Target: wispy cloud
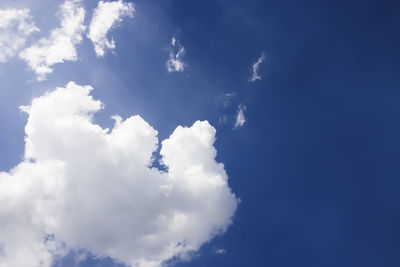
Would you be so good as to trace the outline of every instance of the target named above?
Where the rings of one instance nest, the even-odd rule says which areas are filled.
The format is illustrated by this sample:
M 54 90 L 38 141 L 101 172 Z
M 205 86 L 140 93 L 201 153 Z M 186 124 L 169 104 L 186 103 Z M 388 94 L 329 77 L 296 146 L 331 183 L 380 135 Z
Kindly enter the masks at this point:
M 76 48 L 75 46 L 82 41 L 82 34 L 87 27 L 84 25 L 85 11 L 81 4 L 81 0 L 67 0 L 60 6 L 61 22 L 61 26 L 51 31 L 50 36 L 47 38 L 40 39 L 37 43 L 32 46 L 25 49 L 20 53 L 20 57 L 26 61 L 28 65 L 37 75 L 37 79 L 41 81 L 46 79 L 46 75 L 53 71 L 52 66 L 57 63 L 61 63 L 67 60 L 72 61 L 76 61 L 78 58 Z
M 232 92 L 228 93 L 224 93 L 217 95 L 215 99 L 217 106 L 223 108 L 221 109 L 225 109 L 229 107 L 232 103 L 234 99 L 237 95 L 237 93 L 235 92 Z
M 233 106 L 235 102 L 238 102 L 236 98 L 238 94 L 235 92 L 231 92 L 229 93 L 225 93 L 219 94 L 216 98 L 217 105 L 219 110 L 220 110 L 220 113 L 218 121 L 219 124 L 232 124 L 234 125 L 238 122 L 236 122 L 237 118 L 237 114 L 234 114 L 234 111 L 235 107 Z
M 232 101 L 232 97 L 233 98 L 238 94 L 236 93 L 226 93 L 221 96 L 222 100 L 222 104 L 224 108 L 225 108 L 231 105 Z
M 224 249 L 216 249 L 215 252 L 217 254 L 224 254 L 228 252 Z
M 236 121 L 234 127 L 235 129 L 243 126 L 246 121 L 245 115 L 244 112 L 246 110 L 246 106 L 245 106 L 242 104 L 241 103 L 238 107 L 236 118 Z
M 179 41 L 174 36 L 171 41 L 171 46 L 170 51 L 169 58 L 166 63 L 168 72 L 183 72 L 185 68 L 186 64 L 182 60 L 185 54 L 185 50 L 184 48 Z
M 265 54 L 263 51 L 261 55 L 257 60 L 252 66 L 252 74 L 250 78 L 249 77 L 249 81 L 253 82 L 257 80 L 261 80 L 262 77 L 258 74 L 258 71 L 260 67 L 260 65 L 265 59 Z
M 224 124 L 228 123 L 229 119 L 229 116 L 225 114 L 224 114 L 220 115 L 220 116 L 218 120 L 218 123 L 223 124 Z
M 115 42 L 112 38 L 110 41 L 107 37 L 108 31 L 122 21 L 123 17 L 133 17 L 134 7 L 132 3 L 125 3 L 121 0 L 118 1 L 110 2 L 99 1 L 97 8 L 94 11 L 91 22 L 89 28 L 89 32 L 87 36 L 92 42 L 97 56 L 100 57 L 104 56 L 106 49 L 115 49 Z
M 14 56 L 17 52 L 25 46 L 26 38 L 34 32 L 39 31 L 39 29 L 35 27 L 35 25 L 31 16 L 29 9 L 5 9 L 0 11 L 0 62 L 6 62 L 10 58 Z

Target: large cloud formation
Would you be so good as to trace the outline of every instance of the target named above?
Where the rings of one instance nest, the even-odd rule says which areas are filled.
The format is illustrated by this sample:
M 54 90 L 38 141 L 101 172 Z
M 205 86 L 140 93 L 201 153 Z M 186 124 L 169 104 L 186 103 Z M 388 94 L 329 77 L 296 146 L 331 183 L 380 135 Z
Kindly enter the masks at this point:
M 92 99 L 90 86 L 80 86 L 70 81 L 65 88 L 59 88 L 33 100 L 30 106 L 20 107 L 30 115 L 25 128 L 26 144 L 24 160 L 11 171 L 0 173 L 0 261 L 0 267 L 49 267 L 58 257 L 62 257 L 71 250 L 87 250 L 99 257 L 108 257 L 131 266 L 160 266 L 168 259 L 185 256 L 189 252 L 198 250 L 201 245 L 215 236 L 224 232 L 231 223 L 238 201 L 229 188 L 223 164 L 215 162 L 216 150 L 213 145 L 216 131 L 207 121 L 197 121 L 190 127 L 178 126 L 168 139 L 162 141 L 160 154 L 167 171 L 151 167 L 154 160 L 153 154 L 157 149 L 158 144 L 157 131 L 139 116 L 133 116 L 124 120 L 116 115 L 114 129 L 104 129 L 92 122 L 93 114 L 103 108 L 102 102 Z

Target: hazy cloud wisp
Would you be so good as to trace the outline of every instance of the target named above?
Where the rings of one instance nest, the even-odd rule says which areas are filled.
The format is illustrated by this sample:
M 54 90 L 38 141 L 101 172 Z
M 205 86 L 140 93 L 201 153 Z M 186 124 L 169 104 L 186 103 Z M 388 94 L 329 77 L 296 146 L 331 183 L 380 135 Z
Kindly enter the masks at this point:
M 242 104 L 241 103 L 238 107 L 236 118 L 236 122 L 235 123 L 234 128 L 238 128 L 243 126 L 246 121 L 246 120 L 244 113 L 245 109 L 246 111 L 246 106 L 245 106 Z
M 185 49 L 178 40 L 174 37 L 171 40 L 171 46 L 170 51 L 169 58 L 166 63 L 168 72 L 183 72 L 185 68 L 186 64 L 183 62 L 183 58 L 185 54 Z
M 31 16 L 29 9 L 4 9 L 0 11 L 0 62 L 6 62 L 10 58 L 14 56 L 17 52 L 25 46 L 26 40 L 33 32 L 40 31 L 35 25 Z
M 249 80 L 249 81 L 253 82 L 257 80 L 261 80 L 261 76 L 258 73 L 259 67 L 260 69 L 260 65 L 265 59 L 265 54 L 263 51 L 261 55 L 258 59 L 252 66 L 252 74 Z

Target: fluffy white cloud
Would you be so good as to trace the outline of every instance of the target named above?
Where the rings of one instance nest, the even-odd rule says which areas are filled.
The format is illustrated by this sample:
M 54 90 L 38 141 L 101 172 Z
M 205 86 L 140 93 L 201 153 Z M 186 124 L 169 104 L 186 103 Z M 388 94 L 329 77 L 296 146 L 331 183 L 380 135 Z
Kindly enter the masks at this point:
M 29 9 L 5 9 L 0 11 L 0 62 L 6 62 L 10 58 L 14 56 L 18 51 L 24 47 L 27 37 L 36 31 L 39 31 L 35 26 L 30 13 Z
M 185 49 L 184 48 L 177 39 L 173 37 L 171 41 L 171 45 L 169 57 L 166 64 L 168 72 L 183 72 L 185 68 L 186 64 L 184 63 L 182 59 L 183 59 L 185 53 Z
M 40 39 L 37 43 L 30 47 L 25 49 L 20 53 L 20 57 L 26 61 L 28 65 L 37 75 L 38 81 L 45 80 L 47 74 L 51 73 L 54 70 L 50 67 L 57 63 L 62 63 L 67 60 L 72 61 L 76 61 L 78 58 L 75 46 L 82 41 L 82 34 L 86 27 L 84 24 L 85 11 L 81 4 L 81 0 L 67 0 L 60 6 L 61 26 L 51 31 L 50 36 L 47 38 Z
M 25 129 L 25 159 L 11 171 L 0 173 L 0 263 L 0 267 L 49 267 L 55 259 L 72 250 L 86 249 L 98 257 L 109 257 L 132 266 L 161 266 L 163 261 L 176 257 L 184 257 L 188 252 L 197 250 L 203 244 L 215 236 L 224 232 L 231 223 L 238 201 L 229 188 L 223 164 L 215 162 L 216 152 L 214 145 L 216 130 L 206 121 L 197 121 L 190 127 L 177 127 L 170 137 L 162 142 L 161 155 L 163 164 L 169 169 L 164 172 L 152 167 L 153 155 L 158 145 L 157 131 L 139 116 L 134 116 L 124 120 L 118 116 L 114 116 L 115 124 L 112 130 L 102 128 L 92 122 L 93 114 L 102 108 L 102 102 L 92 99 L 90 86 L 80 86 L 71 82 L 64 88 L 59 88 L 33 100 L 30 106 L 21 107 L 29 116 Z
M 257 80 L 261 80 L 261 76 L 259 76 L 258 72 L 260 65 L 265 59 L 265 53 L 263 52 L 256 62 L 252 65 L 252 74 L 249 80 L 249 81 L 253 82 Z
M 244 113 L 245 109 L 246 111 L 246 106 L 245 106 L 241 104 L 238 107 L 236 118 L 236 122 L 235 123 L 234 128 L 242 127 L 246 121 Z
M 107 36 L 108 31 L 118 23 L 122 21 L 123 17 L 127 16 L 129 17 L 133 17 L 134 8 L 132 3 L 125 3 L 122 0 L 111 2 L 100 1 L 97 7 L 94 11 L 90 25 L 89 32 L 87 36 L 92 42 L 94 46 L 97 57 L 102 57 L 105 53 L 105 49 L 115 49 L 115 43 L 113 39 L 109 40 Z

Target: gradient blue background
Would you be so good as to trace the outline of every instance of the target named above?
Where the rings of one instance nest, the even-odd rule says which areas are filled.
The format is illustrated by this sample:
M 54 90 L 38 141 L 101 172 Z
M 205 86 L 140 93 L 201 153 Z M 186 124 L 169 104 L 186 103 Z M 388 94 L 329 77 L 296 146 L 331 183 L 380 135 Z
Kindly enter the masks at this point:
M 225 164 L 231 188 L 241 200 L 233 224 L 225 235 L 216 238 L 202 248 L 190 262 L 175 262 L 178 267 L 216 266 L 331 267 L 400 267 L 400 1 L 394 1 L 159 1 L 135 0 L 135 19 L 127 19 L 111 33 L 116 42 L 115 56 L 110 53 L 98 60 L 88 39 L 78 46 L 79 61 L 56 65 L 46 81 L 39 83 L 23 61 L 16 58 L 0 66 L 0 170 L 6 171 L 20 162 L 23 152 L 23 129 L 27 118 L 16 108 L 22 104 L 29 104 L 31 99 L 71 80 L 81 84 L 90 84 L 95 88 L 93 95 L 105 103 L 105 109 L 95 116 L 95 121 L 105 127 L 113 125 L 110 115 L 118 114 L 125 118 L 138 113 L 158 131 L 160 140 L 169 136 L 177 125 L 191 125 L 196 119 L 209 120 L 217 129 L 217 159 Z M 59 23 L 54 15 L 61 2 L 47 0 L 39 1 L 6 1 L 1 6 L 30 7 L 39 28 L 45 33 Z M 184 61 L 188 66 L 184 73 L 167 73 L 165 64 L 172 35 L 180 40 L 187 52 Z M 236 130 L 231 129 L 238 103 L 247 105 L 245 126 Z M 263 50 L 267 58 L 258 71 L 263 80 L 250 83 L 251 67 Z M 90 258 L 76 266 L 85 267 L 105 267 L 120 266 L 110 261 Z M 230 108 L 222 108 L 221 94 L 235 92 Z M 74 266 L 71 256 L 54 265 L 58 267 Z M 223 113 L 232 117 L 228 124 L 217 123 Z M 85 1 L 88 12 L 96 6 L 96 1 Z M 215 254 L 217 249 L 226 249 L 226 254 Z

